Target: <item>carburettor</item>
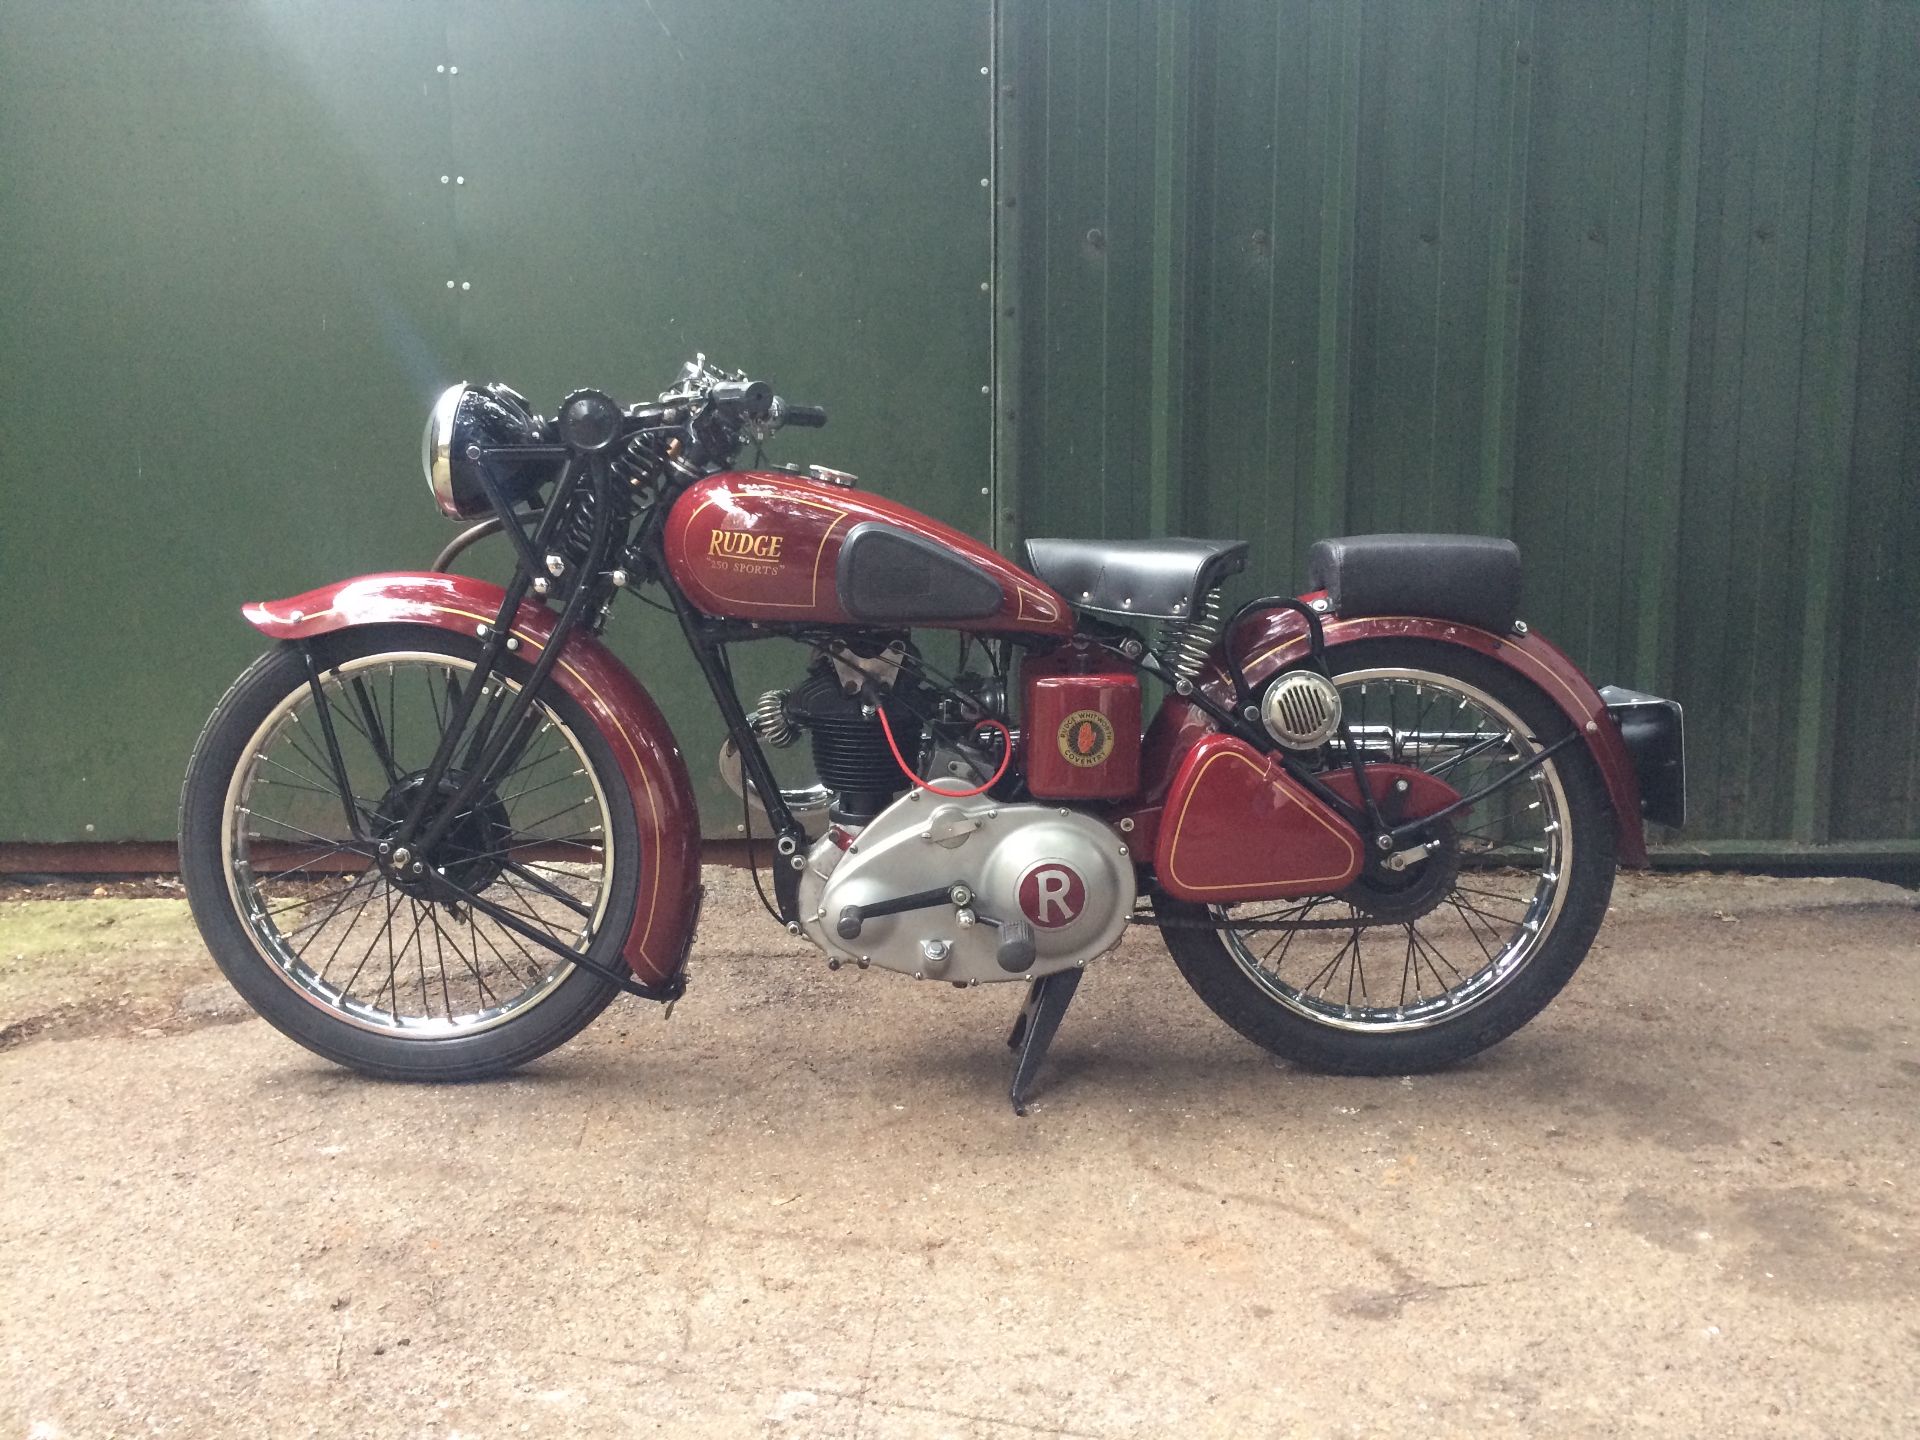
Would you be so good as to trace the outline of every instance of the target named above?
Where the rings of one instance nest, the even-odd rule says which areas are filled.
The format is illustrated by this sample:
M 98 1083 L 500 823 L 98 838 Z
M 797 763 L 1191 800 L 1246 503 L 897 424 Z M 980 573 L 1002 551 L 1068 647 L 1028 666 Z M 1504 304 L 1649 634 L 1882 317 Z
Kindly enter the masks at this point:
M 858 833 L 831 832 L 811 848 L 798 893 L 802 928 L 832 958 L 960 984 L 1025 979 L 1080 965 L 1114 945 L 1124 929 L 1136 895 L 1134 864 L 1127 846 L 1109 826 L 1083 813 L 1036 804 L 1009 804 L 982 796 L 960 797 L 914 788 Z

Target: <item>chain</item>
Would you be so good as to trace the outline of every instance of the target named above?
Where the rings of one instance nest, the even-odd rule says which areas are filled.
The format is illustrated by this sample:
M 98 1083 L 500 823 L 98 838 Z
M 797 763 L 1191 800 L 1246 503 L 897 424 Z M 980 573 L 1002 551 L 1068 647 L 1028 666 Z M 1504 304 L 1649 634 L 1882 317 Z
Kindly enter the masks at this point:
M 1370 918 L 1359 915 L 1346 919 L 1311 920 L 1278 918 L 1238 920 L 1212 920 L 1184 917 L 1161 916 L 1148 911 L 1135 911 L 1129 917 L 1130 923 L 1163 929 L 1230 930 L 1241 932 L 1295 930 L 1356 931 L 1362 929 L 1382 927 L 1404 928 L 1407 922 L 1403 920 L 1390 921 Z

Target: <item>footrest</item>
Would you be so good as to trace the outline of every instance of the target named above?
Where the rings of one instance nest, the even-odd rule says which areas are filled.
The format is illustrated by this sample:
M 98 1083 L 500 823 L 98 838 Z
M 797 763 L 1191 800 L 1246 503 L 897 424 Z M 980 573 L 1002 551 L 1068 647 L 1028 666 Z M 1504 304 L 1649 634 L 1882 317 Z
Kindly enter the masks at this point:
M 997 963 L 1003 970 L 1014 974 L 1021 973 L 1032 967 L 1037 956 L 1032 926 L 1023 920 L 1001 923 L 996 954 Z

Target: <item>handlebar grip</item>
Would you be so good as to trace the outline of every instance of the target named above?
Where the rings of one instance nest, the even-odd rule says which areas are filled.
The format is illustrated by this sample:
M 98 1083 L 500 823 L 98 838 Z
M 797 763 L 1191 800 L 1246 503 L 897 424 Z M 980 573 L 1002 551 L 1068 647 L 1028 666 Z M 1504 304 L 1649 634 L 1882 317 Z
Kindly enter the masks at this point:
M 708 389 L 707 398 L 712 404 L 736 409 L 755 417 L 764 417 L 769 411 L 775 398 L 771 387 L 766 381 L 717 381 Z
M 822 428 L 827 424 L 828 416 L 823 407 L 785 403 L 781 412 L 781 422 L 783 426 L 797 426 L 805 428 Z

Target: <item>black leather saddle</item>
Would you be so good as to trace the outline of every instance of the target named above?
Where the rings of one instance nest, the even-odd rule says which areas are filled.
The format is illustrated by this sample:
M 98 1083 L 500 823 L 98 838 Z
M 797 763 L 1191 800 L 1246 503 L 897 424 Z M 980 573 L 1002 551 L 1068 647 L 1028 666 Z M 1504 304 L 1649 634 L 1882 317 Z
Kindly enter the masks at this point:
M 1243 541 L 1170 538 L 1142 540 L 1029 539 L 1026 545 L 1031 572 L 1057 590 L 1077 609 L 1123 616 L 1162 619 L 1187 619 L 1195 603 L 1216 585 L 1245 568 L 1249 546 Z
M 1309 551 L 1309 585 L 1327 591 L 1335 614 L 1346 617 L 1394 615 L 1426 616 L 1463 623 L 1497 633 L 1511 629 L 1520 604 L 1521 566 L 1519 548 L 1510 540 L 1479 536 L 1422 534 L 1378 534 L 1319 540 Z

